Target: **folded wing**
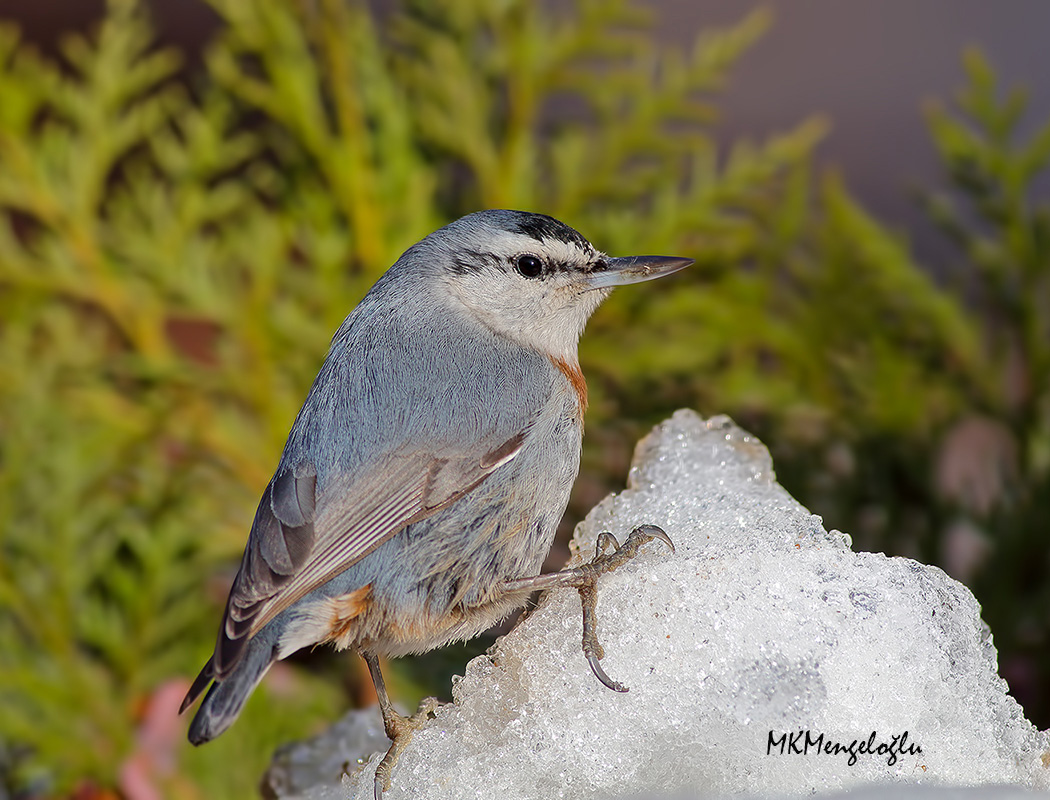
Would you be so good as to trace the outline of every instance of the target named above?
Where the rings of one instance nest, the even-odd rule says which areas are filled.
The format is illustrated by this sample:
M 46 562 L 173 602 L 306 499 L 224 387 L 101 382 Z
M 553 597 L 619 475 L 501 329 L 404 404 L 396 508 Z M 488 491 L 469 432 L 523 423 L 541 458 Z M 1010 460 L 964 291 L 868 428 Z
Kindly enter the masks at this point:
M 330 479 L 318 495 L 316 469 L 306 462 L 278 473 L 267 487 L 256 514 L 245 552 L 228 600 L 214 655 L 193 685 L 182 707 L 188 707 L 212 679 L 222 679 L 237 665 L 250 638 L 288 607 L 361 559 L 407 525 L 430 516 L 455 501 L 517 455 L 525 439 L 527 428 L 493 447 L 457 448 L 448 447 L 432 452 L 399 452 L 384 457 L 367 469 Z

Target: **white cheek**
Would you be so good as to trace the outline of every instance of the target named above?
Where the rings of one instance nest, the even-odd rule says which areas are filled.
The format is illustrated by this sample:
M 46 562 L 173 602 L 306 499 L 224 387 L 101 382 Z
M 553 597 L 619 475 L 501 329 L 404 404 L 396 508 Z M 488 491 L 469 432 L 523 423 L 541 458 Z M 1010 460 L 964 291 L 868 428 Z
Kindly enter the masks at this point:
M 537 349 L 561 360 L 574 364 L 577 360 L 577 345 L 588 319 L 605 297 L 596 292 L 587 292 L 582 294 L 570 293 L 566 291 L 556 298 L 555 304 L 562 309 L 556 313 L 537 315 L 531 326 L 524 326 L 521 332 L 522 340 L 527 339 Z
M 609 292 L 598 290 L 580 293 L 541 282 L 531 286 L 526 282 L 512 282 L 502 291 L 496 291 L 496 284 L 490 276 L 458 275 L 447 282 L 450 294 L 467 313 L 494 332 L 551 356 L 573 363 L 577 360 L 577 344 L 588 318 Z

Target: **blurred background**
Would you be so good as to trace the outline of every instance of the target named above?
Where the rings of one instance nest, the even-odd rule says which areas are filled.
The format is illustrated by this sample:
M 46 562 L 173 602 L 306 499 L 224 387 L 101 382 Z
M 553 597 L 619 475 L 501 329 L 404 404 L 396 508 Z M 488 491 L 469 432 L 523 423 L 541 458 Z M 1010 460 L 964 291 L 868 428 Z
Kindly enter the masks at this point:
M 1037 726 L 1050 728 L 1050 83 L 1050 6 L 1040 0 L 887 0 L 754 3 L 749 0 L 580 0 L 573 4 L 477 0 L 355 3 L 351 0 L 0 0 L 0 716 L 0 798 L 199 798 L 252 796 L 276 745 L 319 730 L 343 709 L 371 701 L 359 658 L 315 652 L 274 669 L 231 734 L 194 751 L 174 713 L 189 681 L 206 658 L 257 500 L 336 326 L 399 252 L 443 223 L 481 207 L 526 208 L 559 216 L 609 253 L 663 252 L 695 256 L 698 265 L 666 285 L 617 294 L 594 316 L 580 349 L 591 392 L 583 465 L 561 538 L 606 492 L 622 488 L 635 440 L 678 407 L 729 414 L 768 444 L 785 488 L 861 548 L 933 562 L 970 587 L 981 602 L 1011 691 Z M 407 707 L 425 693 L 449 694 L 449 676 L 492 640 L 392 663 L 394 691 Z M 547 566 L 560 567 L 568 551 L 559 543 Z

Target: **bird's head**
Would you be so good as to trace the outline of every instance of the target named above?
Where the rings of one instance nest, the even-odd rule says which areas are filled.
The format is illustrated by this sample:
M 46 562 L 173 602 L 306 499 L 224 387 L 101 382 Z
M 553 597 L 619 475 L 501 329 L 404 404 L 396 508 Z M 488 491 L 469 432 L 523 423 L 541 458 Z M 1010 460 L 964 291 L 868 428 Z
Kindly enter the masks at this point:
M 578 231 L 549 216 L 521 211 L 492 210 L 468 215 L 428 236 L 420 245 L 445 294 L 475 320 L 496 333 L 570 363 L 575 363 L 578 341 L 587 320 L 615 286 L 658 278 L 689 266 L 692 259 L 660 256 L 609 257 L 594 248 Z

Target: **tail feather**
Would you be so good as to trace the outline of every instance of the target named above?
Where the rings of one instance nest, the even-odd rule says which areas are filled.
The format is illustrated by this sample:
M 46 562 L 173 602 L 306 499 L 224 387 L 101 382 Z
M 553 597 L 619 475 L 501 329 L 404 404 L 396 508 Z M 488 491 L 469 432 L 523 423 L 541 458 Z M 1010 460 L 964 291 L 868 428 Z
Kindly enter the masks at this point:
M 193 704 L 203 691 L 208 687 L 212 680 L 214 674 L 213 657 L 209 659 L 193 682 L 182 702 L 179 709 L 179 715 L 183 713 Z
M 188 738 L 193 745 L 200 745 L 217 737 L 233 724 L 249 697 L 277 657 L 276 651 L 269 643 L 257 640 L 252 642 L 244 656 L 231 673 L 220 681 L 214 681 L 189 727 Z M 191 704 L 212 678 L 211 669 L 212 662 L 210 660 L 198 677 L 183 703 L 184 708 Z

